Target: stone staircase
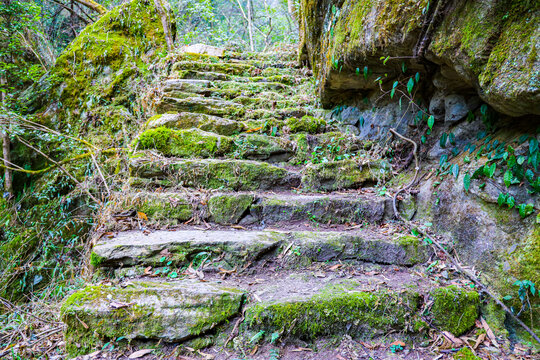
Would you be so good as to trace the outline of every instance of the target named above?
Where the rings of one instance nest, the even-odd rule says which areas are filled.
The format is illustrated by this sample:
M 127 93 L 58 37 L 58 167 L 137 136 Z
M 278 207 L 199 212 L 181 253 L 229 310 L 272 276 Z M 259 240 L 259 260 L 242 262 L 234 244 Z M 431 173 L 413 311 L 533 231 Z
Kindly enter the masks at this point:
M 88 353 L 109 344 L 138 343 L 180 344 L 214 354 L 251 352 L 258 343 L 281 345 L 297 341 L 310 342 L 347 333 L 354 338 L 372 339 L 388 334 L 414 345 L 420 341 L 431 325 L 458 335 L 472 327 L 478 315 L 479 294 L 457 286 L 452 272 L 444 278 L 431 276 L 423 265 L 437 259 L 431 250 L 392 219 L 391 198 L 380 196 L 373 188 L 384 171 L 380 160 L 369 157 L 370 144 L 361 142 L 323 119 L 323 111 L 317 108 L 313 81 L 305 69 L 296 68 L 293 51 L 248 57 L 232 54 L 220 58 L 188 53 L 180 54 L 154 100 L 156 115 L 149 119 L 139 133 L 129 160 L 130 174 L 122 191 L 114 194 L 100 216 L 103 227 L 99 237 L 94 238 L 90 259 L 96 283 L 68 297 L 62 307 L 67 349 L 73 355 Z

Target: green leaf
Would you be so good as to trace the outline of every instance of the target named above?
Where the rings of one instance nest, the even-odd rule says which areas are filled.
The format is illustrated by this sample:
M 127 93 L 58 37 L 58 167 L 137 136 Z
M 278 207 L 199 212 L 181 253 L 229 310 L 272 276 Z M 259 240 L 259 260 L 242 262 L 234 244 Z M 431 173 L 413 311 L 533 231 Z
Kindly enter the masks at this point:
M 513 196 L 508 196 L 506 200 L 506 203 L 510 209 L 514 207 L 515 205 L 515 200 Z
M 539 149 L 539 145 L 537 139 L 533 137 L 529 141 L 529 154 L 532 154 Z
M 482 115 L 486 115 L 487 111 L 488 108 L 486 104 L 484 104 L 480 107 L 480 111 Z
M 449 157 L 445 154 L 444 154 L 440 157 L 439 164 L 441 166 L 446 163 L 446 162 L 448 158 Z
M 493 163 L 492 165 L 488 167 L 488 172 L 487 176 L 490 178 L 492 178 L 493 177 L 496 170 L 496 163 Z
M 420 74 L 417 72 L 415 75 L 415 79 L 416 83 L 418 83 L 420 78 Z
M 384 65 L 386 65 L 386 63 L 390 58 L 390 56 L 388 56 L 384 59 L 383 64 Z
M 425 144 L 426 140 L 426 136 L 423 135 L 421 138 L 421 143 L 424 144 Z
M 409 79 L 409 80 L 407 84 L 407 90 L 409 94 L 411 94 L 414 86 L 414 81 L 412 77 L 410 78 Z
M 364 117 L 360 117 L 359 123 L 360 127 L 363 127 L 365 123 L 365 121 Z
M 407 68 L 404 62 L 402 62 L 401 66 L 403 74 L 404 73 L 405 73 L 407 69 Z
M 455 145 L 456 144 L 455 141 L 455 135 L 452 133 L 450 133 L 448 137 L 449 141 L 451 145 Z
M 501 206 L 506 203 L 507 197 L 507 195 L 503 193 L 499 193 L 498 199 L 497 202 L 499 206 Z
M 390 93 L 390 97 L 393 98 L 395 93 L 395 88 L 393 88 Z
M 519 213 L 522 218 L 524 218 L 532 214 L 534 210 L 534 206 L 531 202 L 531 204 L 525 204 L 523 203 L 518 206 Z
M 433 115 L 432 115 L 428 118 L 427 122 L 429 129 L 432 129 L 434 124 L 434 122 L 435 120 Z
M 393 89 L 394 89 L 399 85 L 398 81 L 395 81 L 393 84 Z
M 466 173 L 464 177 L 464 190 L 468 192 L 470 187 L 471 181 L 471 177 L 469 173 Z
M 366 65 L 363 70 L 363 74 L 365 79 L 367 80 L 369 72 L 368 68 Z
M 510 170 L 507 170 L 504 174 L 503 178 L 505 186 L 509 188 L 512 182 L 512 174 Z
M 158 261 L 163 262 L 166 260 L 166 257 L 161 257 L 163 258 L 159 258 L 161 259 Z
M 517 159 L 517 163 L 520 165 L 522 165 L 525 161 L 526 157 L 524 156 L 519 156 Z
M 459 166 L 458 164 L 454 164 L 452 168 L 452 173 L 456 179 L 457 177 L 458 179 L 459 173 Z
M 446 146 L 447 138 L 448 136 L 444 131 L 441 135 L 440 140 L 440 144 L 441 148 L 445 148 Z
M 512 299 L 513 299 L 513 297 L 509 295 L 507 295 L 503 297 L 503 300 L 508 301 Z
M 527 169 L 526 173 L 525 174 L 526 179 L 531 183 L 533 183 L 534 179 L 534 173 L 531 169 Z

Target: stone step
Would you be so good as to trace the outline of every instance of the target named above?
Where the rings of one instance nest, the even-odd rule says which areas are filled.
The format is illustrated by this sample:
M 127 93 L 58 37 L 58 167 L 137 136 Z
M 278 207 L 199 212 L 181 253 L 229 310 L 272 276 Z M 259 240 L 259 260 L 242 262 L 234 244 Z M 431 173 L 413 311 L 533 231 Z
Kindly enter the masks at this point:
M 130 160 L 131 184 L 136 187 L 146 186 L 169 187 L 181 186 L 194 188 L 242 190 L 248 191 L 253 190 L 288 190 L 300 186 L 300 176 L 298 172 L 275 166 L 267 163 L 247 160 L 239 160 L 197 159 L 189 160 L 165 158 L 158 156 L 144 156 L 140 154 Z
M 114 340 L 121 337 L 129 340 L 138 339 L 147 339 L 176 342 L 202 335 L 233 317 L 240 311 L 245 295 L 243 290 L 225 287 L 215 283 L 206 283 L 195 280 L 185 280 L 178 282 L 139 281 L 135 280 L 125 287 L 100 285 L 88 287 L 70 296 L 64 303 L 61 310 L 63 322 L 68 326 L 65 332 L 66 350 L 71 355 L 86 354 L 102 347 L 106 339 Z
M 316 164 L 309 164 L 302 168 L 289 166 L 285 167 L 278 166 L 262 161 L 230 159 L 188 159 L 164 157 L 160 154 L 149 152 L 139 152 L 132 157 L 129 165 L 132 178 L 130 180 L 131 185 L 137 188 L 146 186 L 171 188 L 172 187 L 183 187 L 207 189 L 222 189 L 240 191 L 267 190 L 288 190 L 301 188 L 305 191 L 314 192 L 320 191 L 327 192 L 368 187 L 375 185 L 388 174 L 388 170 L 384 167 L 385 162 L 360 162 L 354 159 L 342 160 Z M 266 160 L 271 161 L 274 155 L 281 156 L 281 152 L 257 154 L 266 156 Z M 202 157 L 207 150 L 203 143 L 192 149 L 199 151 Z M 216 145 L 215 149 L 221 149 Z
M 194 112 L 240 120 L 251 119 L 277 118 L 300 117 L 307 115 L 313 116 L 315 113 L 306 107 L 312 101 L 308 99 L 298 100 L 281 100 L 271 101 L 259 98 L 251 98 L 242 96 L 228 100 L 216 97 L 206 97 L 191 93 L 184 94 L 179 94 L 175 97 L 165 94 L 160 98 L 156 102 L 155 108 L 157 113 L 178 112 Z
M 143 275 L 143 269 L 149 266 L 183 269 L 191 263 L 195 266 L 205 266 L 211 268 L 239 269 L 263 258 L 277 262 L 284 267 L 298 267 L 315 262 L 335 261 L 362 262 L 410 266 L 423 262 L 427 259 L 428 249 L 416 237 L 398 232 L 389 234 L 375 228 L 358 229 L 347 231 L 288 231 L 282 226 L 279 231 L 214 230 L 203 231 L 199 229 L 155 232 L 131 231 L 119 232 L 114 238 L 103 237 L 94 244 L 91 256 L 91 263 L 94 268 L 108 270 L 120 270 L 122 275 Z
M 211 62 L 203 60 L 193 60 L 189 61 L 180 61 L 173 64 L 172 68 L 172 72 L 189 71 L 221 73 L 234 76 L 251 77 L 260 76 L 264 77 L 286 75 L 295 75 L 300 74 L 297 69 L 281 66 L 283 67 L 271 67 L 267 66 L 263 67 L 258 67 L 241 61 L 229 62 L 221 61 Z
M 113 194 L 104 213 L 113 230 L 124 228 L 126 222 L 122 220 L 116 225 L 117 215 L 134 210 L 144 213 L 146 218 L 144 225 L 150 227 L 174 226 L 190 221 L 199 224 L 203 222 L 220 225 L 232 225 L 239 224 L 245 227 L 258 229 L 270 226 L 279 228 L 280 225 L 286 225 L 290 228 L 295 225 L 302 226 L 306 224 L 314 228 L 327 229 L 340 224 L 355 224 L 351 226 L 363 224 L 376 224 L 388 219 L 391 212 L 391 199 L 371 194 L 358 194 L 350 193 L 325 195 L 315 194 L 231 192 L 146 192 Z
M 301 75 L 296 76 L 287 74 L 283 75 L 261 76 L 245 77 L 237 76 L 216 72 L 208 72 L 188 70 L 179 70 L 171 73 L 171 78 L 184 79 L 195 79 L 215 81 L 217 80 L 222 81 L 232 81 L 240 83 L 279 83 L 290 86 L 302 84 L 312 79 Z
M 195 79 L 169 79 L 162 82 L 163 92 L 165 93 L 182 92 L 188 92 L 199 93 L 207 96 L 213 93 L 227 95 L 233 97 L 242 95 L 255 95 L 264 92 L 273 92 L 281 96 L 292 95 L 294 91 L 292 88 L 281 83 L 250 83 L 230 81 L 215 81 Z
M 393 332 L 413 335 L 425 335 L 429 327 L 425 320 L 434 324 L 439 330 L 452 332 L 456 337 L 473 327 L 478 316 L 480 303 L 478 293 L 455 286 L 442 287 L 408 271 L 382 270 L 377 272 L 351 267 L 337 269 L 319 264 L 318 268 L 295 271 L 274 270 L 263 274 L 249 275 L 230 273 L 228 277 L 218 274 L 212 278 L 172 280 L 130 280 L 114 285 L 90 286 L 71 295 L 64 303 L 61 309 L 62 318 L 67 327 L 65 338 L 70 355 L 89 353 L 102 347 L 104 343 L 121 337 L 128 340 L 161 342 L 178 344 L 198 338 L 207 346 L 212 345 L 222 348 L 242 312 L 245 318 L 238 329 L 238 341 L 248 344 L 257 332 L 263 343 L 276 341 L 275 337 L 290 341 L 296 339 L 308 341 L 323 337 L 333 337 L 345 334 L 358 339 L 370 339 Z M 214 336 L 216 330 L 223 336 Z M 431 310 L 426 313 L 424 306 Z

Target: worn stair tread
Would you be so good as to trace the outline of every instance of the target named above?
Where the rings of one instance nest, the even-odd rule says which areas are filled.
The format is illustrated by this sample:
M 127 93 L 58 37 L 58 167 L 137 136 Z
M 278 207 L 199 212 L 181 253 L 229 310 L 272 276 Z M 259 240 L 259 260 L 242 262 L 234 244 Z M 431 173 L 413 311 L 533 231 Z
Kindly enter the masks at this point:
M 141 156 L 137 157 L 132 158 L 129 165 L 132 177 L 131 182 L 132 186 L 155 186 L 170 187 L 179 186 L 216 189 L 250 190 L 289 189 L 300 185 L 300 176 L 298 172 L 259 161 L 227 159 L 186 159 L 164 158 L 158 155 L 151 157 Z
M 352 268 L 321 267 L 312 269 L 287 271 L 279 270 L 258 274 L 237 275 L 233 272 L 223 279 L 219 274 L 203 279 L 186 278 L 173 280 L 164 278 L 142 279 L 131 279 L 117 285 L 90 286 L 71 295 L 62 306 L 62 317 L 67 326 L 66 339 L 68 346 L 81 346 L 92 348 L 97 344 L 80 343 L 90 334 L 99 334 L 98 339 L 105 340 L 121 336 L 131 339 L 148 340 L 180 341 L 202 334 L 232 319 L 242 311 L 245 319 L 240 329 L 239 336 L 253 336 L 253 332 L 262 330 L 268 333 L 288 331 L 287 336 L 307 340 L 322 336 L 331 336 L 347 333 L 354 337 L 369 338 L 395 331 L 415 334 L 426 328 L 423 304 L 433 298 L 432 311 L 426 316 L 444 330 L 453 331 L 458 335 L 473 326 L 479 310 L 479 298 L 476 292 L 453 286 L 445 287 L 424 277 L 402 269 L 384 269 L 378 272 Z M 447 306 L 448 299 L 453 299 L 454 307 Z M 455 320 L 460 324 L 454 328 Z
M 199 222 L 205 221 L 210 224 L 229 225 L 239 224 L 249 228 L 259 228 L 281 223 L 289 224 L 289 228 L 294 224 L 302 224 L 307 222 L 314 227 L 323 228 L 340 224 L 372 224 L 382 222 L 391 208 L 390 199 L 370 193 L 349 193 L 325 195 L 319 194 L 300 194 L 289 192 L 218 192 L 188 191 L 178 192 L 171 191 L 149 192 L 145 191 L 113 193 L 106 211 L 109 217 L 112 231 L 117 215 L 132 209 L 144 213 L 146 218 L 145 226 L 178 225 L 196 217 Z
M 90 286 L 70 296 L 64 303 L 61 310 L 64 323 L 67 325 L 66 338 L 69 347 L 92 349 L 97 345 L 91 342 L 88 335 L 100 334 L 94 341 L 100 338 L 117 338 L 121 336 L 128 339 L 149 339 L 169 341 L 181 341 L 204 333 L 225 322 L 239 312 L 245 295 L 243 290 L 224 286 L 213 282 L 203 282 L 187 279 L 180 282 L 165 282 L 142 280 L 134 280 L 122 287 L 104 285 Z
M 427 249 L 416 237 L 400 234 L 391 235 L 369 228 L 346 231 L 287 231 L 287 229 L 260 231 L 226 230 L 214 230 L 202 231 L 198 229 L 189 230 L 145 232 L 139 231 L 127 231 L 118 233 L 115 237 L 103 237 L 97 241 L 92 250 L 91 262 L 94 267 L 104 267 L 108 268 L 138 266 L 155 266 L 160 264 L 165 252 L 172 266 L 185 266 L 202 252 L 206 253 L 209 261 L 216 262 L 218 266 L 228 267 L 243 266 L 250 262 L 258 260 L 265 256 L 282 259 L 283 264 L 290 267 L 313 262 L 341 260 L 369 262 L 410 266 L 427 260 Z

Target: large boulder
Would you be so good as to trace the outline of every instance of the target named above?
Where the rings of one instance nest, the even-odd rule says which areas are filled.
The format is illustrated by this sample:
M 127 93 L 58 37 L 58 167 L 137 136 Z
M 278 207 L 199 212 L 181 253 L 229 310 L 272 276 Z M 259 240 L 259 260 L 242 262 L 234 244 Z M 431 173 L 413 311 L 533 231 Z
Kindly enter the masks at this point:
M 467 89 L 476 91 L 482 99 L 498 111 L 511 116 L 520 116 L 528 114 L 540 114 L 540 62 L 537 55 L 540 38 L 540 12 L 533 1 L 463 1 L 459 2 L 443 1 L 435 2 L 410 0 L 398 2 L 386 0 L 354 1 L 325 0 L 316 2 L 303 0 L 300 13 L 301 29 L 301 56 L 309 60 L 318 78 L 323 104 L 330 105 L 366 95 L 371 91 L 380 88 L 376 80 L 379 76 L 389 85 L 404 72 L 413 74 L 417 71 L 443 86 L 447 95 Z M 433 76 L 433 69 L 438 73 Z

